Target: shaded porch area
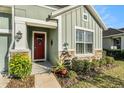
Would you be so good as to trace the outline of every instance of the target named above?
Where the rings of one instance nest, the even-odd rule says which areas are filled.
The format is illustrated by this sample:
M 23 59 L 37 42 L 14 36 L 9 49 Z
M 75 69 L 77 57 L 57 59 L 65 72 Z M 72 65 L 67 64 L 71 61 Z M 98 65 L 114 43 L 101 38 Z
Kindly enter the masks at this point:
M 27 26 L 27 38 L 28 46 L 31 52 L 30 55 L 31 53 L 32 65 L 32 74 L 39 74 L 49 72 L 52 65 L 54 65 L 56 63 L 58 55 L 58 31 L 55 29 L 46 28 L 40 27 L 31 26 Z M 45 50 L 45 60 L 35 60 L 34 57 L 36 53 L 34 53 L 36 48 L 35 45 L 37 43 L 34 43 L 37 39 L 34 41 L 33 42 L 34 38 L 33 40 L 33 33 L 35 32 L 39 32 L 46 33 L 46 37 L 45 40 L 46 38 L 45 42 L 46 40 L 45 48 L 44 52 Z M 38 54 L 41 52 L 43 52 L 39 50 L 38 52 L 37 50 Z M 42 49 L 42 46 L 41 47 Z
M 52 65 L 50 62 L 46 61 L 47 62 L 32 62 L 32 74 L 38 74 L 49 73 L 50 71 L 50 69 Z

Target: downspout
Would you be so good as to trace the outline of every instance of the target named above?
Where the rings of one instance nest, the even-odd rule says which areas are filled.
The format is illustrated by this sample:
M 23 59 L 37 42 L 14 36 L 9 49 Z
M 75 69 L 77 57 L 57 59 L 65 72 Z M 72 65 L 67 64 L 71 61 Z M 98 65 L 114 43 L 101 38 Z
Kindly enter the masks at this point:
M 11 50 L 13 47 L 15 40 L 14 41 L 15 37 L 14 39 L 15 33 L 15 6 L 13 4 L 12 9 L 12 30 L 11 34 L 12 38 L 11 43 L 9 48 L 8 55 L 9 61 L 10 59 L 10 54 Z

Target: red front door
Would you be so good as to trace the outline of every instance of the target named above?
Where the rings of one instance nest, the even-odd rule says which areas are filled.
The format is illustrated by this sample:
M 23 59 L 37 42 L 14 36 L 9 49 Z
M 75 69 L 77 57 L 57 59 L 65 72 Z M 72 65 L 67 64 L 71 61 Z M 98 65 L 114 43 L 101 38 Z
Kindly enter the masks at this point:
M 45 34 L 43 33 L 34 33 L 34 60 L 38 61 L 45 60 Z

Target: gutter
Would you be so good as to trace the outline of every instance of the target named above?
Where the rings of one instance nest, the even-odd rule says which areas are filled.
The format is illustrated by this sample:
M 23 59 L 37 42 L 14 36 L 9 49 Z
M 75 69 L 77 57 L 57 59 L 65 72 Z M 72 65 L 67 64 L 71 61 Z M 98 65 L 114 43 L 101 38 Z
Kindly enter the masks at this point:
M 93 6 L 89 5 L 85 5 L 85 6 L 91 13 L 91 15 L 92 13 L 96 20 L 97 20 L 104 30 L 107 30 L 107 27 L 100 16 L 99 15 L 98 13 Z
M 107 36 L 103 36 L 103 38 L 106 38 L 119 36 L 124 36 L 124 33 L 119 33 L 121 34 L 116 34 Z

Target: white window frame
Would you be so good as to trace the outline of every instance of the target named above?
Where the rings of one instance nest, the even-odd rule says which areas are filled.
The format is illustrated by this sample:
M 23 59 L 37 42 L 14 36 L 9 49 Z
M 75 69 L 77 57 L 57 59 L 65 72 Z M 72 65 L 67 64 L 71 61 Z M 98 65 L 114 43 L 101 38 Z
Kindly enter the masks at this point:
M 95 36 L 94 34 L 94 30 L 90 29 L 88 29 L 81 27 L 75 26 L 75 55 L 81 57 L 79 56 L 84 56 L 82 57 L 87 56 L 94 56 L 95 54 L 95 43 L 94 45 L 95 41 L 94 43 L 95 39 L 94 35 Z M 93 51 L 92 53 L 84 54 L 86 53 L 82 54 L 77 54 L 76 51 L 76 33 L 77 29 L 86 31 L 93 32 L 93 46 L 92 44 L 93 48 L 92 52 Z M 84 48 L 84 50 L 85 50 L 85 49 Z
M 88 13 L 86 13 L 84 12 L 82 16 L 83 21 L 89 22 L 88 21 Z M 87 19 L 84 18 L 84 16 L 87 16 Z

